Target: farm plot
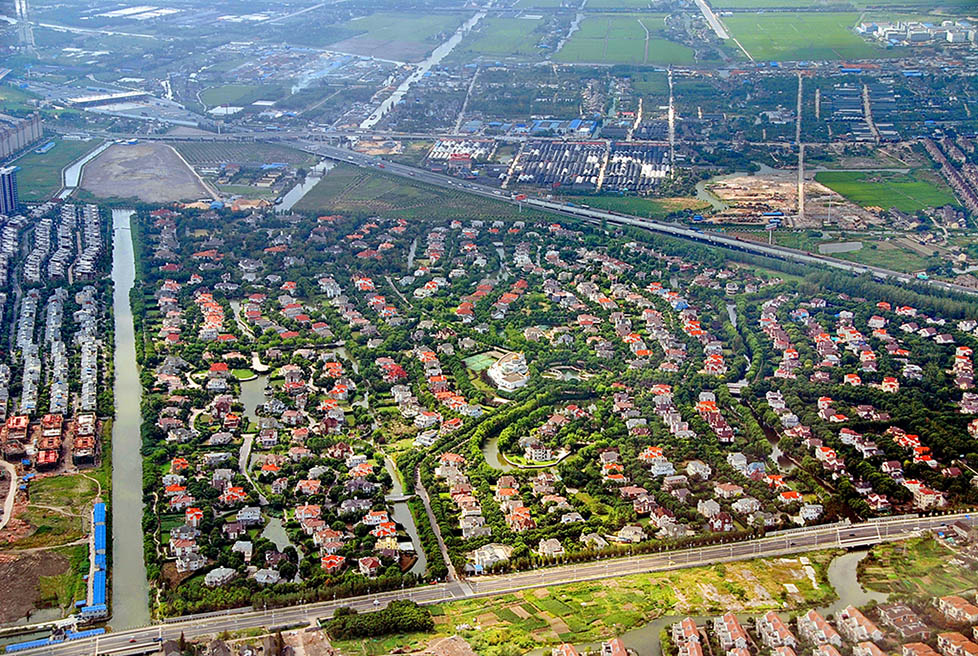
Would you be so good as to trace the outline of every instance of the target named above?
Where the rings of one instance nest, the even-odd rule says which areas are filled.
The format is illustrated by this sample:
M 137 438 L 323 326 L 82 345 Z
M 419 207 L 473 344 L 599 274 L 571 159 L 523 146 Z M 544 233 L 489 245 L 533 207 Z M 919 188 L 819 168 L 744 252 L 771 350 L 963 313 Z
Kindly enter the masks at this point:
M 462 15 L 417 15 L 381 12 L 349 21 L 341 25 L 343 29 L 359 33 L 354 36 L 332 44 L 330 48 L 337 51 L 398 61 L 418 61 L 440 43 L 439 35 L 446 36 L 455 30 L 462 21 Z
M 553 58 L 558 61 L 578 63 L 675 64 L 693 62 L 693 51 L 688 47 L 665 38 L 665 15 L 661 14 L 589 15 L 569 40 Z
M 954 205 L 956 201 L 950 189 L 938 180 L 929 180 L 916 173 L 905 175 L 895 173 L 879 172 L 822 171 L 816 174 L 816 181 L 823 184 L 857 204 L 864 207 L 880 207 L 884 209 L 894 208 L 904 212 L 913 213 L 931 207 L 938 207 L 949 204 Z
M 256 165 L 272 163 L 281 163 L 300 165 L 312 162 L 315 158 L 299 150 L 275 144 L 255 143 L 214 143 L 187 142 L 174 144 L 175 149 L 192 165 L 236 163 L 244 165 L 249 164 Z
M 453 56 L 464 58 L 466 55 L 504 57 L 539 58 L 544 51 L 537 46 L 541 37 L 546 35 L 538 31 L 545 23 L 542 18 L 486 18 L 480 24 L 478 30 L 466 38 L 459 46 Z
M 868 43 L 851 29 L 859 21 L 859 14 L 851 12 L 835 12 L 813 13 L 792 12 L 784 14 L 771 13 L 739 14 L 724 17 L 723 21 L 730 32 L 756 60 L 791 61 L 814 60 L 863 59 L 885 57 L 897 57 L 903 53 L 900 49 L 885 50 Z

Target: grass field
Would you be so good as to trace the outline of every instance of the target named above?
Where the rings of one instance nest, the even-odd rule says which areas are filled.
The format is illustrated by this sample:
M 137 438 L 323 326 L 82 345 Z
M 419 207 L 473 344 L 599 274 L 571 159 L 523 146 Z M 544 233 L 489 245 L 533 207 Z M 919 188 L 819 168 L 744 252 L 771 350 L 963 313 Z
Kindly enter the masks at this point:
M 518 654 L 563 642 L 582 643 L 609 638 L 668 614 L 715 614 L 725 612 L 759 613 L 771 609 L 788 609 L 832 599 L 836 594 L 825 582 L 825 571 L 835 552 L 816 552 L 808 555 L 820 585 L 813 587 L 798 559 L 758 560 L 536 589 L 500 596 L 432 606 L 437 635 L 461 634 L 479 654 Z M 433 638 L 434 634 L 408 634 L 375 640 L 343 641 L 334 644 L 343 654 L 367 656 L 390 653 L 399 648 L 408 651 L 418 650 Z M 797 586 L 798 594 L 787 594 L 784 585 L 787 581 Z
M 454 31 L 462 23 L 462 14 L 429 14 L 425 15 L 391 12 L 379 12 L 367 16 L 351 20 L 338 26 L 341 30 L 356 35 L 331 44 L 331 48 L 343 52 L 398 61 L 416 61 L 421 59 L 439 43 L 438 35 Z
M 207 88 L 200 92 L 200 100 L 209 108 L 221 105 L 246 106 L 258 100 L 274 100 L 281 94 L 281 90 L 274 87 L 251 85 L 240 85 L 232 84 Z
M 877 591 L 918 596 L 932 597 L 958 593 L 978 587 L 978 572 L 951 563 L 953 552 L 933 538 L 920 538 L 898 543 L 888 543 L 875 546 L 867 557 L 860 565 L 860 580 L 864 586 Z
M 0 88 L 0 111 L 5 112 L 20 112 L 29 111 L 34 108 L 28 101 L 39 97 L 30 92 L 4 83 Z
M 747 14 L 736 14 L 724 17 L 723 21 L 731 34 L 757 60 L 791 61 L 814 60 L 863 59 L 901 56 L 901 49 L 885 50 L 868 43 L 851 30 L 859 19 L 859 13 L 850 12 L 798 13 L 786 14 L 769 13 Z
M 55 138 L 56 146 L 42 155 L 32 151 L 14 162 L 21 169 L 18 173 L 18 184 L 21 201 L 36 201 L 48 199 L 60 190 L 62 185 L 62 169 L 100 145 L 101 140 L 81 141 L 66 141 Z
M 957 204 L 951 191 L 942 181 L 925 179 L 919 172 L 906 175 L 895 173 L 875 172 L 823 171 L 816 174 L 815 179 L 860 206 L 867 207 L 895 208 L 904 212 L 913 213 L 926 208 Z
M 693 61 L 693 51 L 688 47 L 664 38 L 665 14 L 611 14 L 588 16 L 559 52 L 553 56 L 556 61 L 577 63 L 666 64 L 689 63 Z
M 848 5 L 854 8 L 877 8 L 891 6 L 904 7 L 909 4 L 904 0 L 711 0 L 710 5 L 716 9 L 763 9 L 786 8 L 811 8 L 816 9 L 828 7 L 836 8 Z M 913 4 L 914 8 L 942 9 L 951 11 L 973 7 L 973 0 L 916 0 Z M 592 7 L 592 2 L 588 2 L 588 6 Z M 610 2 L 615 0 L 604 0 Z
M 308 153 L 282 145 L 265 143 L 178 142 L 173 144 L 176 149 L 191 165 L 232 163 L 251 164 L 284 163 L 298 165 L 314 164 L 316 158 Z
M 369 216 L 381 213 L 394 217 L 409 219 L 481 218 L 486 219 L 514 220 L 518 218 L 532 219 L 540 214 L 524 211 L 521 216 L 516 207 L 505 203 L 431 186 L 418 182 L 410 182 L 375 171 L 339 164 L 325 176 L 296 206 L 297 211 L 344 214 L 354 216 Z
M 588 0 L 586 7 L 587 10 L 626 9 L 648 9 L 654 7 L 654 3 L 649 0 Z
M 861 250 L 844 253 L 835 253 L 834 257 L 872 266 L 882 267 L 906 273 L 918 272 L 927 268 L 931 263 L 928 259 L 910 249 L 904 248 L 890 242 L 881 242 L 874 244 L 865 244 Z
M 663 217 L 674 211 L 685 210 L 697 211 L 706 209 L 710 207 L 709 203 L 693 198 L 645 198 L 633 196 L 595 196 L 586 198 L 576 197 L 564 198 L 573 202 L 582 202 L 596 208 L 615 211 L 650 218 Z
M 544 34 L 534 32 L 545 23 L 541 18 L 534 19 L 516 18 L 485 18 L 479 25 L 478 31 L 470 34 L 453 52 L 453 58 L 464 58 L 468 55 L 497 57 L 540 58 L 545 51 L 536 46 Z

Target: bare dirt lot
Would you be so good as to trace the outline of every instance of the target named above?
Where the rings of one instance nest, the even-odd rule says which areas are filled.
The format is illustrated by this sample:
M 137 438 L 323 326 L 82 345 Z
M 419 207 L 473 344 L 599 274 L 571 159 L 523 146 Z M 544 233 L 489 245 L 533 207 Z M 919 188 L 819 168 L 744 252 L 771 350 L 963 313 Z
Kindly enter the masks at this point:
M 6 554 L 0 554 L 0 597 L 3 601 L 0 605 L 0 625 L 12 622 L 24 617 L 35 608 L 40 597 L 39 582 L 41 576 L 55 576 L 63 573 L 68 569 L 69 563 L 67 558 L 60 554 L 49 552 L 39 552 L 17 556 Z
M 84 168 L 81 184 L 82 188 L 100 197 L 137 198 L 142 201 L 159 203 L 212 197 L 210 192 L 171 147 L 165 144 L 141 143 L 132 145 L 114 144 Z

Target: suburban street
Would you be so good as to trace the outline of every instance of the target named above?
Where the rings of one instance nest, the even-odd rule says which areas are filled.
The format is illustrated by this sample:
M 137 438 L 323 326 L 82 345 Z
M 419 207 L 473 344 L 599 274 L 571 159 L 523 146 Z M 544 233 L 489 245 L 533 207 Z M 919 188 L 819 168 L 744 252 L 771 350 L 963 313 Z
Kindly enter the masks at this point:
M 228 611 L 174 619 L 164 623 L 31 650 L 24 653 L 43 653 L 64 656 L 76 654 L 133 654 L 157 651 L 159 639 L 176 639 L 182 634 L 189 638 L 220 632 L 262 627 L 270 629 L 307 624 L 322 618 L 329 618 L 336 609 L 344 606 L 366 611 L 383 607 L 392 600 L 407 599 L 422 604 L 433 604 L 468 598 L 499 595 L 525 589 L 706 565 L 754 558 L 792 555 L 823 548 L 859 548 L 910 537 L 923 530 L 938 529 L 957 521 L 976 522 L 969 512 L 928 517 L 902 516 L 860 523 L 793 529 L 758 539 L 542 569 L 506 575 L 480 577 L 466 580 L 467 589 L 457 582 L 438 584 L 293 607 L 258 611 L 250 610 Z

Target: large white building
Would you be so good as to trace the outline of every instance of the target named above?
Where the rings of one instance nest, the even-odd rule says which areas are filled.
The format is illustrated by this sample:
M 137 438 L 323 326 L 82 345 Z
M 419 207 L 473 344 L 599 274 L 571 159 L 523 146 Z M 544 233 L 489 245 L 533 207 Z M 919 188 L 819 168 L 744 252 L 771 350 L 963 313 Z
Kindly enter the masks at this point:
M 529 378 L 525 356 L 521 353 L 509 353 L 498 359 L 487 371 L 488 377 L 499 390 L 506 392 L 514 391 L 525 386 Z

